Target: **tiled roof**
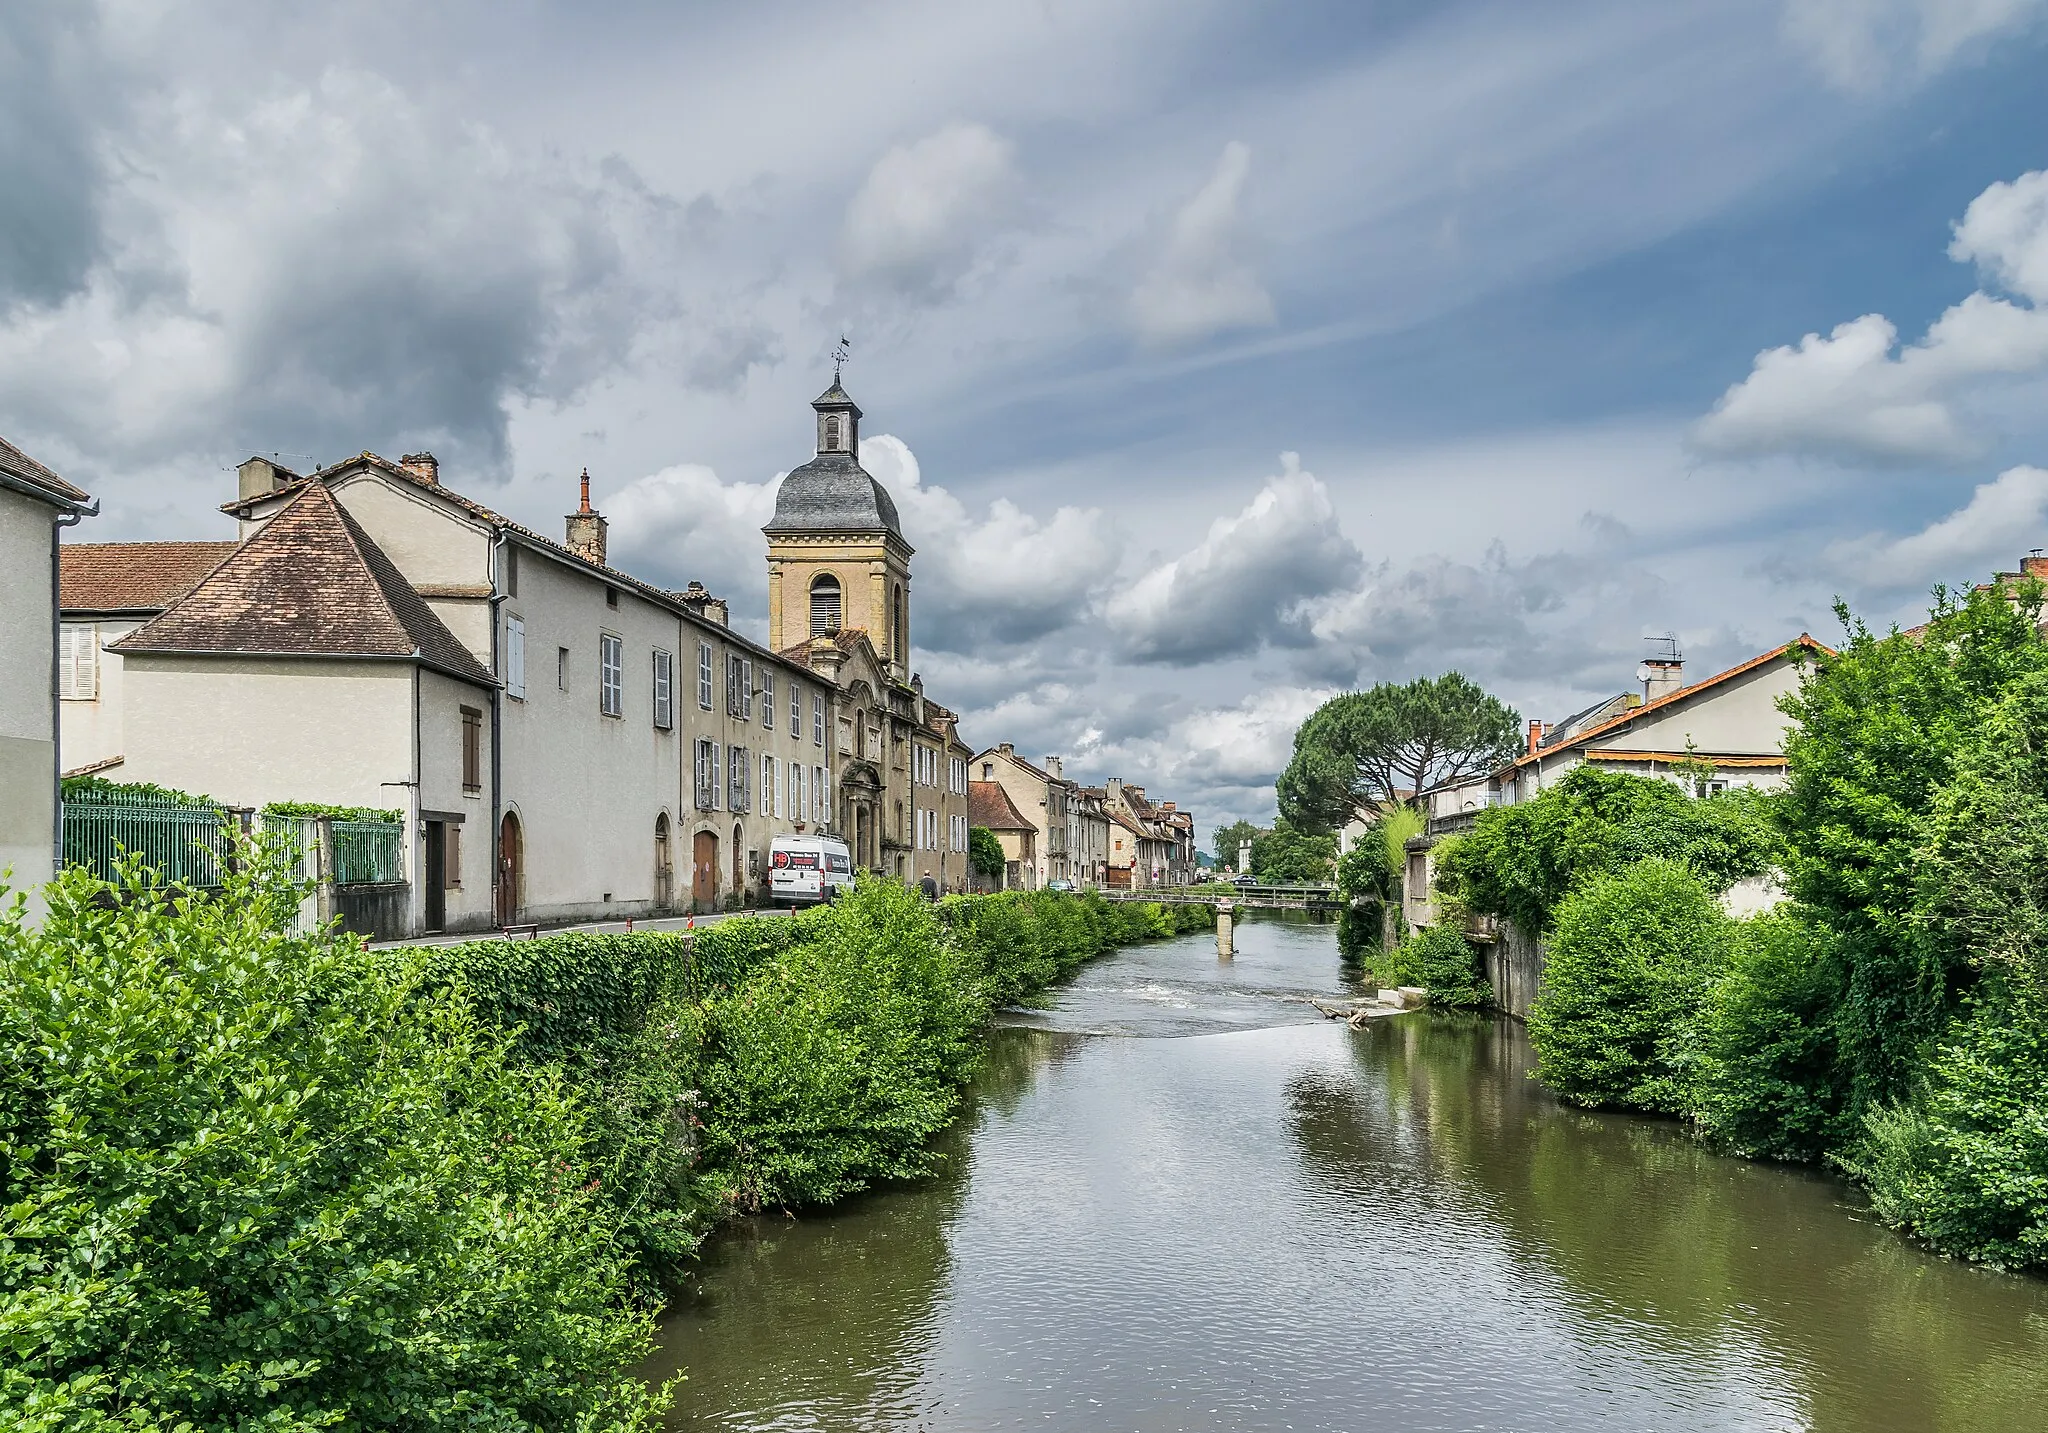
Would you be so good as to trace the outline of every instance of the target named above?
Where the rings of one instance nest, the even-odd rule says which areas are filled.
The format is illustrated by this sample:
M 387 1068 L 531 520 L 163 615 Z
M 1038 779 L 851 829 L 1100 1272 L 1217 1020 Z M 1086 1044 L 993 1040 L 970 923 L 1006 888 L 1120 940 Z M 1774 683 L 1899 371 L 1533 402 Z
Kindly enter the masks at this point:
M 64 505 L 83 505 L 91 502 L 90 495 L 61 478 L 45 466 L 29 457 L 4 438 L 0 438 L 0 469 L 29 484 L 46 491 Z
M 1693 697 L 1800 649 L 1818 654 L 1832 655 L 1832 650 L 1803 632 L 1797 639 L 1760 654 L 1734 667 L 1652 701 L 1634 707 L 1617 716 L 1573 734 L 1566 740 L 1538 748 L 1534 753 L 1525 752 L 1501 769 L 1502 773 L 1582 745 L 1604 734 L 1621 729 L 1642 718 L 1658 714 Z
M 170 609 L 110 648 L 119 652 L 218 653 L 409 658 L 479 684 L 494 685 L 494 679 L 460 643 L 322 482 L 303 484 L 268 523 Z
M 147 613 L 160 612 L 188 591 L 239 547 L 237 541 L 220 541 L 63 544 L 60 550 L 60 605 L 65 611 Z
M 970 825 L 985 827 L 991 830 L 1036 830 L 1036 826 L 1020 813 L 1000 784 L 992 781 L 969 781 Z

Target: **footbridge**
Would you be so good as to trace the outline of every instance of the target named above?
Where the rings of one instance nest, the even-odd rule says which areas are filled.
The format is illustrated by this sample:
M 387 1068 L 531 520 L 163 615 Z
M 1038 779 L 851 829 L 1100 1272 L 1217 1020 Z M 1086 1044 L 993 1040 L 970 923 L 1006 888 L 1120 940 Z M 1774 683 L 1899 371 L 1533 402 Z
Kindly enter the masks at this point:
M 1315 885 L 1242 885 L 1231 882 L 1213 882 L 1183 887 L 1152 887 L 1100 893 L 1108 900 L 1150 902 L 1160 904 L 1202 904 L 1214 907 L 1218 958 L 1229 959 L 1234 955 L 1234 924 L 1237 913 L 1245 909 L 1340 911 L 1343 904 L 1334 887 Z

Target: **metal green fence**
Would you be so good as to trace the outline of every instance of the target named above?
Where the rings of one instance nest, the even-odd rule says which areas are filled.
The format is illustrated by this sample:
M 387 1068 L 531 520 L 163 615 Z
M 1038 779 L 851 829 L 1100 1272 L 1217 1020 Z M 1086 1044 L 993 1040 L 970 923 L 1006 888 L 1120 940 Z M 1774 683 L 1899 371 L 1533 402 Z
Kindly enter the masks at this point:
M 167 884 L 196 888 L 218 888 L 233 826 L 231 815 L 212 805 L 120 800 L 66 801 L 62 804 L 65 864 L 86 867 L 102 879 L 113 880 L 121 853 L 139 853 Z
M 335 820 L 330 823 L 333 835 L 333 867 L 335 884 L 343 886 L 399 882 L 403 879 L 403 826 L 398 823 Z

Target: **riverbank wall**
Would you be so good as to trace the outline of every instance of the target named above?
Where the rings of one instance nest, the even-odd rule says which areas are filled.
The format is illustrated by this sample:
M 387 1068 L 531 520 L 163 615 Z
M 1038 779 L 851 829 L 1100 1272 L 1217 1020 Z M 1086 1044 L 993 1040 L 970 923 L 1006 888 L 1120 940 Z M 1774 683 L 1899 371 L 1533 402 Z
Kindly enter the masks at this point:
M 1500 920 L 1494 940 L 1482 946 L 1482 965 L 1497 1008 L 1520 1020 L 1526 1021 L 1540 992 L 1542 977 L 1546 962 L 1546 950 L 1542 940 L 1525 932 L 1512 920 Z

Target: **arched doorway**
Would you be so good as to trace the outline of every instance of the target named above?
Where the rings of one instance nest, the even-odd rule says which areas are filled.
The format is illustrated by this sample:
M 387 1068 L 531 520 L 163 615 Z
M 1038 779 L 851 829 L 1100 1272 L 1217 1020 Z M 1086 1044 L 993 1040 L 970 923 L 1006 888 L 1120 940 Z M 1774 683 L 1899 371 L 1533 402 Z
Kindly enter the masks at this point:
M 502 817 L 499 835 L 498 867 L 495 892 L 498 924 L 508 926 L 517 922 L 523 876 L 522 832 L 516 815 L 508 811 Z
M 654 909 L 662 911 L 669 909 L 672 901 L 673 875 L 669 819 L 664 811 L 657 816 L 654 838 Z
M 718 835 L 709 829 L 696 832 L 693 842 L 692 902 L 695 909 L 706 912 L 715 910 L 717 902 L 718 866 Z

